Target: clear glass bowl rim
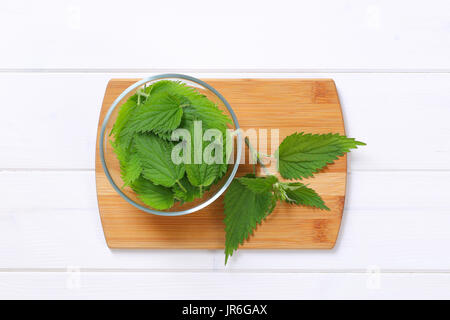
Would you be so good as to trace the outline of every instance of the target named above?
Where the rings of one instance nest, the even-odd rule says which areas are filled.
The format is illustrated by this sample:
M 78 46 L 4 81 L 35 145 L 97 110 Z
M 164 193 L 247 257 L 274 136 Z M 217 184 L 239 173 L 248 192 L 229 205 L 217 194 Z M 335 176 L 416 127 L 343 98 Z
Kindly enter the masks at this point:
M 205 82 L 194 77 L 181 74 L 161 74 L 159 75 L 151 76 L 138 81 L 123 91 L 115 100 L 110 107 L 103 121 L 100 136 L 99 147 L 101 163 L 106 176 L 108 180 L 119 195 L 129 203 L 141 210 L 148 213 L 164 216 L 177 216 L 189 214 L 195 212 L 204 208 L 221 196 L 231 183 L 234 178 L 239 166 L 242 150 L 242 144 L 240 128 L 236 115 L 228 102 L 217 90 Z M 114 182 L 108 170 L 104 156 L 104 142 L 106 126 L 113 112 L 122 99 L 128 94 L 136 88 L 139 87 L 148 82 L 167 78 L 177 78 L 194 82 L 206 88 L 215 94 L 224 104 L 230 113 L 237 132 L 237 148 L 236 160 L 233 166 L 232 172 L 225 183 L 211 198 L 195 207 L 186 210 L 169 212 L 154 210 L 143 206 L 137 203 L 124 194 L 120 188 Z

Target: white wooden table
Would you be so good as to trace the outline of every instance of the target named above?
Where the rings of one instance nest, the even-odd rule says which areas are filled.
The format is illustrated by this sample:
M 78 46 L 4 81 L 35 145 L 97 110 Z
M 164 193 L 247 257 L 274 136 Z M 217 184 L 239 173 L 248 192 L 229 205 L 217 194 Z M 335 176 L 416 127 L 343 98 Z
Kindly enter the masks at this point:
M 51 1 L 1 0 L 0 5 L 0 298 L 275 298 L 450 298 L 450 90 L 450 2 L 446 0 L 409 1 L 282 1 L 97 1 L 81 0 Z M 331 251 L 240 250 L 225 268 L 222 250 L 109 250 L 104 241 L 96 200 L 94 172 L 95 141 L 99 110 L 107 81 L 114 77 L 142 77 L 164 72 L 178 72 L 200 77 L 267 77 L 332 78 L 336 81 L 345 116 L 347 133 L 369 144 L 349 156 L 349 185 L 342 229 L 337 246 Z

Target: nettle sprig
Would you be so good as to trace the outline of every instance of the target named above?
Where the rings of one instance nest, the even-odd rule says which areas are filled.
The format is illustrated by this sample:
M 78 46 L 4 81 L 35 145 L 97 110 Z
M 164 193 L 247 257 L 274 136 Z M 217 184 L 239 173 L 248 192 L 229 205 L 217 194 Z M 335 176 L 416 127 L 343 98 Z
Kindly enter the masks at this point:
M 250 150 L 250 153 L 264 169 L 266 176 L 257 178 L 255 166 L 252 174 L 234 179 L 227 191 L 224 199 L 226 240 L 225 245 L 225 265 L 228 259 L 239 246 L 252 235 L 257 226 L 273 211 L 280 200 L 291 204 L 317 208 L 324 210 L 330 210 L 317 192 L 300 182 L 282 182 L 276 176 L 268 174 L 261 160 L 261 155 L 255 151 L 246 137 L 245 141 Z M 291 180 L 309 178 L 319 171 L 359 145 L 365 145 L 365 143 L 337 134 L 314 134 L 294 133 L 284 139 L 272 157 L 276 159 L 278 171 L 283 178 Z

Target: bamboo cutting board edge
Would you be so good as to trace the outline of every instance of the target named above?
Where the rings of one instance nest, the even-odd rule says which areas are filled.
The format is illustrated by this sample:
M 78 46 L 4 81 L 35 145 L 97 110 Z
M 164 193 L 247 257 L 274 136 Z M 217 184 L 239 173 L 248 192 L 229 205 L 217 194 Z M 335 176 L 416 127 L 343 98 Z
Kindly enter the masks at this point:
M 127 224 L 128 232 L 122 232 L 118 216 L 126 220 L 129 216 L 128 212 L 117 216 L 118 207 L 126 207 L 126 211 L 137 211 L 145 221 L 144 216 L 151 216 L 150 220 L 157 218 L 135 208 L 123 200 L 119 195 L 104 197 L 101 192 L 106 187 L 112 189 L 107 180 L 99 158 L 98 141 L 102 119 L 113 101 L 125 88 L 140 79 L 111 79 L 107 85 L 100 115 L 97 136 L 96 161 L 96 176 L 97 198 L 101 220 L 106 242 L 109 248 L 197 249 L 219 249 L 224 247 L 224 238 L 219 241 L 209 239 L 201 239 L 194 241 L 181 242 L 163 236 L 159 239 L 142 237 L 142 233 L 134 232 Z M 303 220 L 304 224 L 299 224 L 299 229 L 303 231 L 311 231 L 317 233 L 317 237 L 310 237 L 303 241 L 278 237 L 282 230 L 272 230 L 265 232 L 264 225 L 270 225 L 270 218 L 256 229 L 255 236 L 251 236 L 249 241 L 242 246 L 242 248 L 263 249 L 275 248 L 280 249 L 330 249 L 334 247 L 339 233 L 341 223 L 346 191 L 347 156 L 346 155 L 317 176 L 333 173 L 335 167 L 339 167 L 339 172 L 344 173 L 337 178 L 342 190 L 337 205 L 333 210 L 335 215 L 326 217 L 322 212 L 315 212 L 312 217 L 298 216 L 297 220 Z M 301 100 L 300 105 L 329 104 L 334 105 L 339 115 L 333 120 L 340 120 L 339 133 L 345 133 L 342 111 L 334 81 L 330 79 L 204 79 L 225 96 L 235 110 L 235 106 L 243 102 L 232 103 L 235 99 L 226 94 L 221 86 L 232 86 L 237 84 L 240 88 L 246 84 L 258 86 L 277 84 L 300 85 L 313 83 L 312 88 L 313 101 L 307 102 Z M 222 224 L 221 220 L 214 219 L 207 222 L 209 229 L 214 222 L 216 229 L 218 223 Z M 199 212 L 205 216 L 213 204 Z M 269 236 L 262 240 L 258 239 L 258 234 L 264 233 Z M 133 228 L 142 229 L 141 221 L 137 221 Z M 116 204 L 110 209 L 104 204 L 111 201 Z M 319 83 L 330 87 L 321 93 L 324 86 L 315 86 Z M 284 221 L 285 227 L 292 226 L 292 221 Z M 144 225 L 150 232 L 155 230 L 152 226 Z M 165 219 L 178 219 L 181 217 L 161 217 Z M 328 94 L 334 98 L 333 102 L 329 102 Z M 243 128 L 241 119 L 238 114 L 238 120 Z M 270 216 L 277 216 L 277 210 Z M 322 129 L 324 133 L 333 131 Z M 188 215 L 192 217 L 198 213 Z M 224 232 L 218 228 L 217 232 Z M 331 231 L 327 229 L 331 225 Z M 295 210 L 292 206 L 290 211 Z M 202 219 L 196 218 L 197 222 Z

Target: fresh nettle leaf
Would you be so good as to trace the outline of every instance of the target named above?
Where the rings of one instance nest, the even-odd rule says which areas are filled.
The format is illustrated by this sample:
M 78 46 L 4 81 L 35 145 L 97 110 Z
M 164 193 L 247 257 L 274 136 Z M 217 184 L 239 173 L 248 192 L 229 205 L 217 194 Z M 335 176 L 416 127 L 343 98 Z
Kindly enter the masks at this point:
M 289 203 L 311 207 L 313 207 L 325 210 L 330 210 L 325 204 L 321 197 L 312 189 L 303 184 L 299 182 L 295 182 L 293 183 L 281 183 L 277 191 L 281 193 L 276 193 L 276 197 L 285 198 L 281 199 Z
M 124 183 L 122 188 L 126 186 L 131 184 L 132 182 L 138 178 L 142 171 L 142 167 L 141 163 L 139 159 L 134 153 L 129 153 L 121 144 L 114 142 L 116 141 L 111 141 L 112 147 L 118 158 L 120 165 L 121 171 L 121 176 Z
M 121 165 L 125 165 L 128 161 L 130 155 L 128 151 L 125 149 L 123 145 L 114 140 L 110 140 L 110 142 L 114 152 L 116 155 Z
M 204 128 L 216 128 L 220 130 L 226 130 L 227 124 L 231 122 L 228 117 L 218 108 L 212 108 L 208 106 L 197 104 L 192 103 L 190 108 L 186 108 L 185 113 L 185 119 L 192 121 L 202 121 Z
M 174 202 L 174 195 L 170 188 L 165 187 L 160 185 L 156 185 L 150 181 L 141 177 L 137 180 L 132 183 L 132 187 L 134 191 L 138 194 L 139 199 L 147 205 L 156 209 L 160 210 L 164 210 L 169 208 L 173 206 Z
M 200 187 L 212 185 L 211 184 L 215 181 L 219 174 L 219 166 L 215 165 L 209 165 L 205 163 L 200 164 L 185 164 L 186 169 L 186 173 L 189 180 L 192 185 Z
M 181 180 L 180 181 L 180 185 L 176 184 L 172 187 L 172 189 L 174 193 L 175 198 L 183 202 L 190 202 L 198 198 L 201 198 L 203 194 L 199 187 L 193 186 L 189 181 L 186 176 Z
M 271 175 L 266 177 L 257 177 L 253 175 L 247 175 L 249 176 L 239 178 L 239 181 L 254 192 L 259 193 L 264 192 L 273 191 L 273 185 L 278 182 L 278 180 L 275 176 Z
M 205 149 L 210 142 L 202 140 L 202 138 L 206 130 L 204 127 L 196 129 L 200 131 L 196 134 L 195 122 L 185 121 L 184 124 L 184 128 L 188 130 L 192 139 L 191 140 L 191 156 L 190 163 L 185 164 L 186 174 L 191 184 L 200 187 L 206 187 L 212 184 L 216 179 L 222 175 L 222 167 L 221 163 L 207 163 L 203 157 Z M 223 157 L 221 157 L 220 162 L 222 162 Z M 221 142 L 221 147 L 224 147 Z
M 213 109 L 217 108 L 216 104 L 210 100 L 204 95 L 198 92 L 196 89 L 178 81 L 163 80 L 157 82 L 152 85 L 151 94 L 156 95 L 163 92 L 167 92 L 176 95 L 182 96 L 189 100 L 192 105 L 199 105 Z
M 276 155 L 278 159 L 278 166 L 280 174 L 287 179 L 300 179 L 310 177 L 321 169 L 337 160 L 339 156 L 343 156 L 347 152 L 359 145 L 365 145 L 365 143 L 357 141 L 355 139 L 337 134 L 314 134 L 294 133 L 284 139 L 279 148 Z
M 253 233 L 256 227 L 273 209 L 274 196 L 270 191 L 260 192 L 255 192 L 242 183 L 239 179 L 235 179 L 229 187 L 225 196 L 225 211 L 224 209 L 225 217 L 224 221 L 225 223 L 226 238 L 225 245 L 225 265 L 228 259 L 238 247 L 241 244 Z
M 169 93 L 173 95 L 177 95 L 183 97 L 189 101 L 190 107 L 184 110 L 185 116 L 186 119 L 192 121 L 197 120 L 201 120 L 204 126 L 210 128 L 226 128 L 227 124 L 232 123 L 230 119 L 223 111 L 218 108 L 216 104 L 209 99 L 204 95 L 197 92 L 194 88 L 190 87 L 183 83 L 167 80 L 163 80 L 152 85 L 152 95 L 155 95 L 163 93 Z
M 160 138 L 167 141 L 172 141 L 172 131 L 153 130 L 152 132 Z
M 137 106 L 136 100 L 130 98 L 121 106 L 119 110 L 118 115 L 111 131 L 110 135 L 113 134 L 117 136 L 120 135 L 121 132 L 123 128 L 132 116 Z
M 135 153 L 132 153 L 129 160 L 124 166 L 124 173 L 122 176 L 124 183 L 123 187 L 124 187 L 131 184 L 137 179 L 138 179 L 141 174 L 143 170 L 142 164 L 139 156 Z
M 183 113 L 183 108 L 188 107 L 190 103 L 186 98 L 166 92 L 163 92 L 159 94 L 150 96 L 143 105 L 133 119 L 133 123 L 131 125 L 136 132 L 146 132 L 155 131 L 161 133 L 165 133 L 170 132 L 179 127 Z
M 142 163 L 144 177 L 149 180 L 158 185 L 161 185 L 167 187 L 171 187 L 181 179 L 185 172 L 185 168 L 183 164 L 176 165 L 171 158 L 171 153 L 173 145 L 169 142 L 163 140 L 152 134 L 139 134 L 134 139 L 136 148 Z
M 198 98 L 202 98 L 205 97 L 193 88 L 179 81 L 166 80 L 162 80 L 152 84 L 151 94 L 154 95 L 164 92 L 168 92 L 169 93 L 178 95 L 183 96 L 190 100 L 194 100 Z

